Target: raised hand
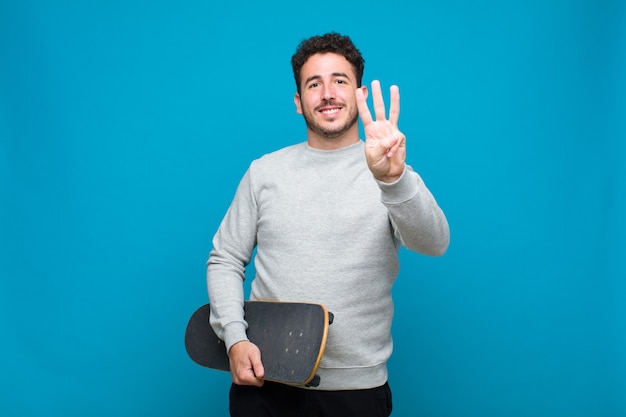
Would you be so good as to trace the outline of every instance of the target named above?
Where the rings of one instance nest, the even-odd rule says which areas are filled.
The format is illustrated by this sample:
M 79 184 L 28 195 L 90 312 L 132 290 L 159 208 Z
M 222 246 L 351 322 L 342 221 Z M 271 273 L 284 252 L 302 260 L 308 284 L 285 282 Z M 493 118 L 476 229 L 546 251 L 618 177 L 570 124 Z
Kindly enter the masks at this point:
M 377 79 L 371 82 L 371 88 L 374 112 L 376 120 L 373 119 L 367 104 L 364 89 L 356 89 L 356 98 L 357 106 L 363 125 L 365 136 L 366 159 L 369 167 L 375 178 L 384 182 L 393 182 L 401 176 L 405 168 L 406 150 L 406 138 L 399 130 L 397 126 L 400 109 L 400 101 L 399 88 L 394 85 L 390 87 L 390 100 L 389 119 L 386 118 L 385 104 L 382 95 L 380 83 Z

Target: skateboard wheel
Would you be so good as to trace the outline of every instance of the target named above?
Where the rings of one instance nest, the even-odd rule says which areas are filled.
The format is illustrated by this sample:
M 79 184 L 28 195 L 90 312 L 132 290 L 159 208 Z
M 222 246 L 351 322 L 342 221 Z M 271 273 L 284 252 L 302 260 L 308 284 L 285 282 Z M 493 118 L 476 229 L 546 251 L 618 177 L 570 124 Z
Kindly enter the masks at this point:
M 309 387 L 315 387 L 319 386 L 321 380 L 320 376 L 316 374 L 312 379 L 312 380 L 304 386 Z

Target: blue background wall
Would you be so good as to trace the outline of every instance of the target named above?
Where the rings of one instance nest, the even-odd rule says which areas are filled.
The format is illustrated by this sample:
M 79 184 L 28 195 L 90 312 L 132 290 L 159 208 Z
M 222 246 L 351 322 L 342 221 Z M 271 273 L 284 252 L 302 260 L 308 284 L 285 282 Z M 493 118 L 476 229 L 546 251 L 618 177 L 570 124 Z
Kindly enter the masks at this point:
M 402 96 L 400 126 L 408 138 L 409 162 L 422 174 L 446 212 L 452 229 L 452 246 L 443 258 L 429 258 L 402 251 L 403 267 L 396 286 L 395 352 L 390 365 L 396 416 L 626 416 L 626 268 L 625 264 L 626 10 L 622 1 L 445 1 L 260 4 L 252 2 L 148 1 L 4 1 L 0 2 L 0 383 L 0 416 L 186 416 L 199 415 L 226 416 L 229 375 L 195 366 L 186 356 L 183 343 L 185 321 L 196 307 L 207 301 L 203 271 L 211 239 L 249 162 L 262 154 L 305 139 L 304 124 L 292 105 L 294 87 L 289 60 L 301 38 L 332 30 L 350 35 L 367 58 L 365 79 L 400 84 Z

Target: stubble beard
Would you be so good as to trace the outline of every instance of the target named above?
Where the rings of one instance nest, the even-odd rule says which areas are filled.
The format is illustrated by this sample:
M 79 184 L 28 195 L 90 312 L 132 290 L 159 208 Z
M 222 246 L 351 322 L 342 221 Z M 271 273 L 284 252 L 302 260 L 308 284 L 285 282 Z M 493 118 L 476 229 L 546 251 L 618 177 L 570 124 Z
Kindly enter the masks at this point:
M 357 123 L 358 119 L 358 113 L 355 111 L 351 116 L 349 120 L 344 124 L 335 128 L 325 128 L 315 122 L 310 112 L 305 111 L 303 114 L 308 129 L 320 136 L 329 139 L 335 139 L 341 137 L 353 127 Z M 314 111 L 318 111 L 315 108 Z

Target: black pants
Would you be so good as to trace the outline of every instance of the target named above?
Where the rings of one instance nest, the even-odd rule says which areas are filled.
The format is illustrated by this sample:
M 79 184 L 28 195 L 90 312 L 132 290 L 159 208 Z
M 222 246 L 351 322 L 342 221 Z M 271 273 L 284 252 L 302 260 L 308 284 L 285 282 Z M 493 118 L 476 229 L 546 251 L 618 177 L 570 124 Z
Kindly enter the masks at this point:
M 243 386 L 232 384 L 230 391 L 230 417 L 366 417 L 387 417 L 391 414 L 392 408 L 391 392 L 388 384 L 374 389 L 346 391 L 323 391 L 309 390 L 265 381 L 264 387 Z

